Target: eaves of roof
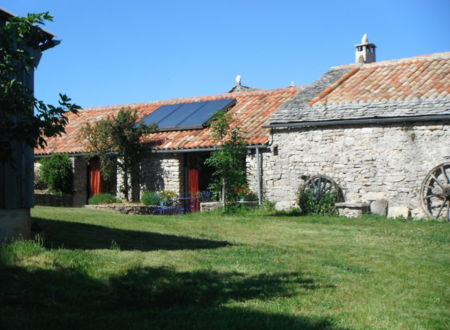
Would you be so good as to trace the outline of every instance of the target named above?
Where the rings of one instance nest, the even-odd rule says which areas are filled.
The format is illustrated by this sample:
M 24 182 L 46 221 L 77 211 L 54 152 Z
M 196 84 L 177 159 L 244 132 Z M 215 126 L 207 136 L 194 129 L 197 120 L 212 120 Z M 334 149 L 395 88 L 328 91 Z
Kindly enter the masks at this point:
M 69 123 L 63 136 L 48 139 L 48 146 L 44 149 L 35 149 L 35 154 L 40 155 L 55 153 L 64 153 L 79 154 L 88 152 L 88 143 L 80 136 L 81 128 L 88 122 L 93 123 L 97 121 L 117 114 L 120 109 L 128 108 L 137 110 L 139 118 L 143 118 L 154 111 L 162 105 L 174 104 L 232 98 L 236 98 L 236 103 L 229 111 L 236 120 L 235 125 L 240 127 L 245 137 L 248 146 L 260 146 L 268 143 L 270 130 L 262 127 L 270 116 L 274 112 L 285 102 L 295 96 L 302 87 L 289 87 L 280 89 L 251 91 L 235 93 L 228 93 L 199 97 L 191 97 L 144 103 L 101 107 L 82 110 L 76 115 L 68 113 Z M 184 130 L 162 131 L 149 134 L 142 139 L 142 143 L 150 145 L 152 149 L 164 152 L 180 150 L 189 151 L 216 147 L 219 143 L 212 138 L 210 128 L 206 128 L 196 130 Z
M 40 39 L 35 41 L 40 44 L 39 47 L 33 44 L 32 46 L 36 48 L 39 48 L 43 51 L 45 50 L 53 47 L 60 43 L 59 39 L 58 41 L 53 39 L 57 36 L 56 35 L 52 33 L 41 27 L 38 28 L 43 32 L 43 37 L 40 33 L 39 38 Z M 0 19 L 5 21 L 12 17 L 18 16 L 8 11 L 3 8 L 0 8 Z
M 359 125 L 387 124 L 410 123 L 425 123 L 433 122 L 450 123 L 450 114 L 446 114 L 442 115 L 414 116 L 407 117 L 403 116 L 387 117 L 358 118 L 353 119 L 331 120 L 313 121 L 293 122 L 265 125 L 262 127 L 275 129 L 278 128 L 302 128 L 325 127 L 341 127 Z

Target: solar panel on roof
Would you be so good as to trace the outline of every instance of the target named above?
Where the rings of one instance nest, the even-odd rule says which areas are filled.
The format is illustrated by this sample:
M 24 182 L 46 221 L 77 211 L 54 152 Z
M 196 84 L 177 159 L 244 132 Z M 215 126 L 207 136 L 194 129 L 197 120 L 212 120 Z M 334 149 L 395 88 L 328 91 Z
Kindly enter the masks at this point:
M 182 105 L 178 104 L 174 104 L 176 105 L 169 105 L 160 107 L 154 111 L 154 112 L 147 116 L 142 120 L 142 124 L 147 125 L 153 124 L 157 124 L 161 121 L 163 120 L 176 110 L 178 108 Z
M 170 116 L 159 122 L 160 127 L 164 127 L 167 129 L 173 127 L 178 127 L 181 122 L 195 114 L 198 110 L 204 106 L 208 102 L 195 102 L 193 103 L 185 103 L 180 105 Z
M 200 124 L 202 126 L 210 120 L 217 111 L 227 108 L 234 104 L 236 100 L 234 99 L 221 99 L 223 100 L 218 100 L 206 102 L 204 106 L 198 109 L 193 116 L 191 116 L 183 120 L 179 125 L 184 126 L 192 126 Z
M 195 102 L 161 106 L 142 120 L 142 124 L 149 125 L 154 123 L 158 125 L 158 130 L 172 130 L 195 129 L 201 129 L 213 116 L 217 112 L 225 109 L 233 105 L 236 101 L 236 99 L 223 99 L 222 100 Z

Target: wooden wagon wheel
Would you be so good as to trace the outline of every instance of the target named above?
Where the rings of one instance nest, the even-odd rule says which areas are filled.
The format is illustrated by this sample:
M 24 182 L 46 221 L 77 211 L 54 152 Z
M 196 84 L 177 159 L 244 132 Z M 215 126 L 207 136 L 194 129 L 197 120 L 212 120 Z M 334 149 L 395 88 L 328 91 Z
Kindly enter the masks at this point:
M 445 162 L 433 168 L 424 179 L 421 188 L 421 200 L 423 209 L 430 218 L 437 219 L 445 219 L 450 222 L 450 162 Z
M 304 186 L 303 191 L 310 191 L 312 200 L 318 200 L 326 194 L 331 192 L 335 193 L 336 197 L 336 202 L 340 202 L 343 201 L 343 196 L 342 191 L 335 181 L 329 177 L 324 175 L 316 175 L 309 178 L 306 182 Z

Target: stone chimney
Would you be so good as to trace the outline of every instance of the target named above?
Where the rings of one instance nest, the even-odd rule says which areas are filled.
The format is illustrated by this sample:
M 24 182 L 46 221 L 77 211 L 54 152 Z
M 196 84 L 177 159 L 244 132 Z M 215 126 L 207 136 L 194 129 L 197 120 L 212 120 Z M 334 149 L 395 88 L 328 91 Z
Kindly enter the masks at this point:
M 355 57 L 355 62 L 358 63 L 369 63 L 376 62 L 376 51 L 375 53 L 376 45 L 374 44 L 369 42 L 367 34 L 364 34 L 361 41 L 361 44 L 359 44 L 355 45 L 356 50 Z

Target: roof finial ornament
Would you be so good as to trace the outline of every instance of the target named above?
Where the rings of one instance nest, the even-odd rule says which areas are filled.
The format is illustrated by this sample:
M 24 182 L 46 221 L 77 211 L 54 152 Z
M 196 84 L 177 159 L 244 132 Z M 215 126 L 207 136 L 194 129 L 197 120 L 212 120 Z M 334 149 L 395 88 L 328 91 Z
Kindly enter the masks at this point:
M 242 75 L 238 74 L 235 79 L 236 83 L 237 86 L 241 86 L 241 76 Z

